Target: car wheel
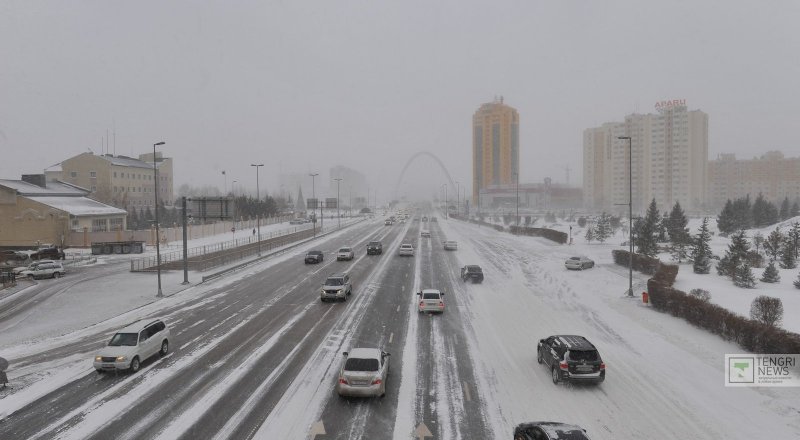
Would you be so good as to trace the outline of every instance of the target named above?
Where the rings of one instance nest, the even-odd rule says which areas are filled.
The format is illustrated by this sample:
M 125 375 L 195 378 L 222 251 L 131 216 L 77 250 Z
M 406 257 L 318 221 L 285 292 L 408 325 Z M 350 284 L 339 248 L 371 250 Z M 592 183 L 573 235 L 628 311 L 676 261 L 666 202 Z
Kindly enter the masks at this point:
M 96 372 L 101 375 L 105 372 L 104 371 L 99 369 L 96 369 Z
M 560 380 L 560 375 L 559 370 L 555 367 L 554 366 L 551 370 L 552 380 L 554 384 L 558 384 Z
M 542 364 L 543 363 L 543 359 L 542 356 L 541 351 L 537 350 L 537 362 L 538 364 Z
M 161 347 L 159 354 L 162 357 L 167 355 L 169 347 L 168 341 L 166 339 L 162 342 Z
M 591 262 L 589 267 L 592 268 L 594 267 L 595 263 L 593 262 Z
M 135 373 L 139 371 L 140 367 L 140 362 L 138 356 L 135 356 L 132 360 L 129 369 L 131 373 Z
M 32 275 L 28 275 L 27 278 L 32 281 L 34 280 L 34 276 Z
M 55 272 L 53 275 L 54 278 L 59 278 L 61 277 L 61 273 L 59 272 Z

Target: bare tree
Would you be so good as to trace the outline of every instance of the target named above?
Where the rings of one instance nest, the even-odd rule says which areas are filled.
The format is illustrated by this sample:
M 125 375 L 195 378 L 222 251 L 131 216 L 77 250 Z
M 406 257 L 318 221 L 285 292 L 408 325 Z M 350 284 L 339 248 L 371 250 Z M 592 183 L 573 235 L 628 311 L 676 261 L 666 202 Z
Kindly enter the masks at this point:
M 773 327 L 779 326 L 783 316 L 783 310 L 782 301 L 778 298 L 774 298 L 762 295 L 753 300 L 751 306 L 750 315 L 751 319 L 756 320 Z

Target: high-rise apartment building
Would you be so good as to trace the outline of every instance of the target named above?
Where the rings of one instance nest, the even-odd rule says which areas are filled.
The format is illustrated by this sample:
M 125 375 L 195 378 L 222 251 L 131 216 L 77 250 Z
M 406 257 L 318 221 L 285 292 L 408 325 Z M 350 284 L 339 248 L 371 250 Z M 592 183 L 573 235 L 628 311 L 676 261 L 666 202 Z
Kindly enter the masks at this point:
M 138 210 L 153 209 L 155 205 L 155 186 L 153 164 L 154 157 L 153 153 L 141 154 L 138 159 L 125 156 L 116 156 L 109 154 L 97 155 L 87 152 L 65 160 L 61 163 L 62 173 L 62 181 L 91 190 L 89 198 L 127 210 L 134 209 Z M 174 200 L 172 159 L 163 157 L 159 151 L 155 156 L 156 166 L 158 170 L 159 202 L 171 207 Z
M 698 110 L 688 111 L 684 101 L 678 101 L 675 105 L 657 106 L 659 114 L 633 114 L 626 117 L 624 122 L 611 122 L 584 131 L 584 166 L 583 174 L 585 207 L 594 210 L 612 210 L 615 205 L 628 204 L 629 186 L 633 186 L 633 210 L 641 213 L 653 198 L 662 210 L 669 209 L 678 201 L 685 210 L 697 211 L 706 209 L 708 146 L 708 115 Z M 630 137 L 630 147 L 628 140 L 619 137 Z
M 479 194 L 481 189 L 485 189 L 491 185 L 509 185 L 516 182 L 519 171 L 519 118 L 517 110 L 504 104 L 502 97 L 492 102 L 481 105 L 473 116 L 473 186 L 472 197 L 473 203 L 479 203 Z
M 750 160 L 737 160 L 734 154 L 722 154 L 715 160 L 709 162 L 709 203 L 712 209 L 721 209 L 728 199 L 732 200 L 750 195 L 753 200 L 760 192 L 767 199 L 778 205 L 787 197 L 791 202 L 800 199 L 800 158 L 785 158 L 780 151 L 770 151 L 758 158 L 754 158 Z

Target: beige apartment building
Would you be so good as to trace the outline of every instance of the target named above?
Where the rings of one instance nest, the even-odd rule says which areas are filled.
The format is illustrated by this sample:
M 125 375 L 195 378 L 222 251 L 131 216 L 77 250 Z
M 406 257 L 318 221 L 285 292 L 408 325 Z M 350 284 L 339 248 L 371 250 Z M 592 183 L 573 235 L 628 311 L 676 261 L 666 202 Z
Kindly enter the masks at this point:
M 800 158 L 785 158 L 780 151 L 770 151 L 760 157 L 747 160 L 737 160 L 734 154 L 722 154 L 715 160 L 709 162 L 709 201 L 713 209 L 721 209 L 728 199 L 732 200 L 749 195 L 754 199 L 760 192 L 767 199 L 778 205 L 787 197 L 792 202 L 800 199 Z
M 493 185 L 509 185 L 516 181 L 519 171 L 519 116 L 517 110 L 503 103 L 503 97 L 492 102 L 481 105 L 473 116 L 473 182 L 472 201 L 479 201 L 479 195 L 481 190 Z
M 120 155 L 116 156 L 109 154 L 97 155 L 87 152 L 65 160 L 61 164 L 62 181 L 78 186 L 89 189 L 91 199 L 127 210 L 133 209 L 142 210 L 149 208 L 153 209 L 155 205 L 155 185 L 153 165 L 153 153 L 141 154 L 138 159 Z M 159 179 L 159 202 L 169 206 L 174 202 L 173 184 L 173 164 L 171 158 L 164 158 L 159 151 L 155 156 Z
M 705 211 L 708 182 L 708 115 L 698 110 L 689 111 L 685 105 L 658 107 L 658 114 L 633 114 L 626 117 L 624 122 L 611 122 L 583 131 L 583 159 L 584 205 L 587 209 L 614 211 L 621 210 L 623 205 L 628 203 L 631 185 L 633 212 L 643 212 L 654 198 L 661 210 L 669 209 L 678 201 L 686 211 Z M 619 137 L 631 137 L 629 146 L 629 140 Z

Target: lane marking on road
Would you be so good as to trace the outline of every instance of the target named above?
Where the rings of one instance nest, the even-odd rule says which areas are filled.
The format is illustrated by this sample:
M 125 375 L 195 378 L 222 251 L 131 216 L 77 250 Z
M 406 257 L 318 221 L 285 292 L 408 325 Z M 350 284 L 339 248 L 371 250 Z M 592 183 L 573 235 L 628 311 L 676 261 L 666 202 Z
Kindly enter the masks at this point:
M 390 335 L 389 339 L 389 343 L 391 344 L 393 340 L 393 331 Z
M 454 341 L 454 345 L 458 345 L 458 335 L 456 334 L 453 335 Z
M 396 312 L 400 312 L 400 310 L 401 306 L 399 305 L 398 304 L 396 311 Z
M 471 401 L 471 397 L 469 387 L 466 381 L 463 382 L 463 388 L 465 396 L 465 400 L 467 401 Z

